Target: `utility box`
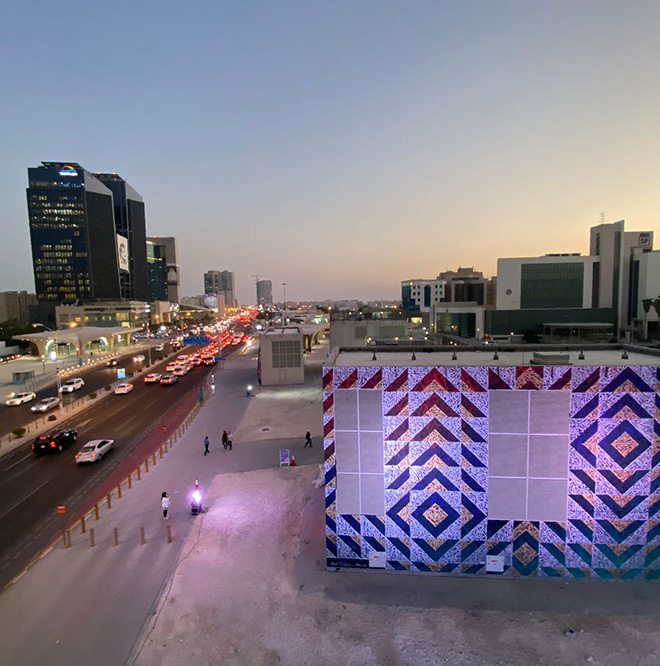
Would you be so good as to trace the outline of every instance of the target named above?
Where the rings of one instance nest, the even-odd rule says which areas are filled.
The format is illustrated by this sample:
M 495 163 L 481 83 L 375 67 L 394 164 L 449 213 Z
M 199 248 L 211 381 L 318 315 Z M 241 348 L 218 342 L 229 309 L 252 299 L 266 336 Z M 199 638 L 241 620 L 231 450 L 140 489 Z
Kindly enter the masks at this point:
M 34 370 L 30 370 L 26 371 L 21 371 L 13 372 L 13 385 L 22 385 L 31 380 L 35 378 L 35 374 Z

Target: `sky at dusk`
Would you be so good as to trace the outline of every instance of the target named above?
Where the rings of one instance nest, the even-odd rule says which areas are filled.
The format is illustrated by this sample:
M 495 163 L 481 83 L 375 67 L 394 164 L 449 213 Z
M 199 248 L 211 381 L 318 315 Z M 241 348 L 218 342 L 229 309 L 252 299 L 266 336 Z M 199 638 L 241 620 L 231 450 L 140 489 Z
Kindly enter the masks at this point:
M 41 2 L 4 3 L 0 28 L 0 232 L 2 236 L 0 290 L 34 289 L 25 194 L 28 168 L 46 160 L 76 161 L 91 171 L 118 172 L 145 198 L 148 234 L 178 237 L 183 295 L 202 294 L 205 269 L 234 270 L 240 302 L 255 302 L 253 274 L 268 276 L 280 301 L 285 281 L 289 300 L 400 298 L 400 280 L 435 276 L 439 271 L 472 265 L 489 276 L 495 274 L 497 257 L 588 251 L 588 231 L 604 211 L 607 222 L 625 219 L 628 230 L 660 230 L 660 2 L 556 1 L 386 1 L 382 0 L 242 2 Z

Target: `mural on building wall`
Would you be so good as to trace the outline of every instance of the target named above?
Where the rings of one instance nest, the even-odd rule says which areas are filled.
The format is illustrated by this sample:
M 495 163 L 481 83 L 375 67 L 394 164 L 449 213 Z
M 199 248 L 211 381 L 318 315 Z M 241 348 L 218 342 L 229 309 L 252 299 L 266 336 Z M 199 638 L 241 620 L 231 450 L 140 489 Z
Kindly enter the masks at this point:
M 325 367 L 323 375 L 327 566 L 368 566 L 370 553 L 385 553 L 388 569 L 485 575 L 487 554 L 503 557 L 503 575 L 656 579 L 660 577 L 660 368 L 643 366 L 591 367 Z M 341 453 L 359 434 L 366 448 L 368 439 L 358 426 L 356 435 L 340 410 L 357 409 L 354 404 L 379 403 L 382 416 L 382 472 L 342 469 Z M 374 482 L 382 483 L 382 513 L 338 513 L 337 506 L 378 506 Z M 338 501 L 338 476 L 346 489 L 357 483 L 354 498 Z

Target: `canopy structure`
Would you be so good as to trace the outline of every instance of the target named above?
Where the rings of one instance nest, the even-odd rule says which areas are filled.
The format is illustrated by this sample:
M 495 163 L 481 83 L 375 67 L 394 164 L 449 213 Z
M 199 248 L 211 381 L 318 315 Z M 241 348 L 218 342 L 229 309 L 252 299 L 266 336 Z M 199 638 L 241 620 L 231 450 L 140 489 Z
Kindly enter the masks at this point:
M 130 344 L 130 337 L 132 333 L 143 331 L 141 327 L 134 328 L 122 327 L 77 327 L 60 330 L 48 331 L 13 336 L 14 340 L 27 341 L 35 345 L 39 356 L 44 357 L 48 356 L 51 351 L 57 351 L 57 346 L 63 343 L 70 344 L 76 349 L 78 355 L 84 356 L 89 345 L 95 341 L 100 341 L 111 352 L 118 346 L 122 347 Z

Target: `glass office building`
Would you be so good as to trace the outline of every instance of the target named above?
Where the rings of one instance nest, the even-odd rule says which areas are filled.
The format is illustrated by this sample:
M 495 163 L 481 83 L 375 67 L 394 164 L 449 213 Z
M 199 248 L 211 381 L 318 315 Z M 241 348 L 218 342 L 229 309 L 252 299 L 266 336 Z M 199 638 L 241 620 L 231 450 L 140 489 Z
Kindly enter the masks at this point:
M 41 166 L 28 169 L 29 185 L 27 189 L 27 199 L 36 294 L 38 301 L 54 305 L 77 300 L 117 299 L 121 297 L 112 192 L 97 178 L 75 163 L 43 162 Z

